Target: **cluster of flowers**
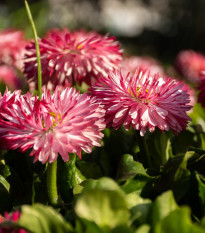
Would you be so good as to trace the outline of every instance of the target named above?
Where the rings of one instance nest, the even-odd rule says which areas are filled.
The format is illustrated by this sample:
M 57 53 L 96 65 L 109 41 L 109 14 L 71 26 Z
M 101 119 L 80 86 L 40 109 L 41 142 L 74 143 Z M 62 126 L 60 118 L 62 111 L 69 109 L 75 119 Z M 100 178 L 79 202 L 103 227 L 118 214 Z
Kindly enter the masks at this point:
M 104 136 L 102 132 L 106 127 L 112 127 L 117 130 L 122 126 L 127 130 L 131 128 L 139 130 L 142 137 L 148 129 L 151 133 L 158 127 L 162 132 L 172 130 L 176 135 L 184 130 L 191 119 L 187 114 L 196 102 L 195 92 L 200 89 L 198 100 L 205 108 L 205 55 L 191 51 L 181 51 L 177 57 L 175 67 L 185 80 L 177 80 L 168 76 L 158 61 L 148 57 L 123 57 L 119 42 L 115 38 L 108 35 L 101 35 L 95 32 L 75 31 L 53 29 L 46 34 L 44 38 L 39 39 L 39 43 L 41 58 L 43 82 L 42 96 L 40 97 L 30 94 L 33 90 L 37 89 L 37 63 L 35 45 L 33 40 L 26 42 L 21 31 L 8 30 L 0 33 L 0 78 L 13 92 L 7 89 L 3 95 L 0 94 L 0 149 L 19 149 L 22 153 L 31 148 L 30 156 L 34 156 L 34 162 L 39 161 L 43 164 L 47 162 L 52 163 L 60 155 L 65 162 L 69 160 L 69 153 L 76 153 L 81 159 L 81 152 L 91 153 L 93 146 L 101 147 L 101 140 Z M 17 71 L 22 72 L 27 80 L 30 92 L 22 94 L 20 88 L 20 81 Z M 12 214 L 6 213 L 4 217 L 0 217 L 0 223 L 18 221 L 20 214 L 17 210 Z M 75 84 L 81 85 L 84 81 L 89 87 L 88 92 L 81 93 L 74 88 Z M 9 228 L 0 228 L 0 232 L 11 232 Z M 21 229 L 12 229 L 12 232 L 25 232 Z
M 13 92 L 6 90 L 3 96 L 0 96 L 0 144 L 3 149 L 19 149 L 23 152 L 32 147 L 30 155 L 34 156 L 34 161 L 47 162 L 51 163 L 55 161 L 60 153 L 64 161 L 69 161 L 69 153 L 76 153 L 80 158 L 82 150 L 90 154 L 93 146 L 101 146 L 100 140 L 104 137 L 101 131 L 108 127 L 119 128 L 123 125 L 127 131 L 132 127 L 140 132 L 143 137 L 147 130 L 153 132 L 157 127 L 162 131 L 172 131 L 177 134 L 185 129 L 190 119 L 187 113 L 191 109 L 194 102 L 193 91 L 187 84 L 167 76 L 161 65 L 153 59 L 145 57 L 131 57 L 123 58 L 119 43 L 115 38 L 108 35 L 103 36 L 95 32 L 75 31 L 53 29 L 47 33 L 45 37 L 39 40 L 42 67 L 43 85 L 43 92 L 42 97 L 33 96 L 29 93 L 23 95 L 19 89 Z M 20 69 L 22 69 L 29 84 L 30 90 L 37 87 L 37 61 L 34 41 L 30 40 L 23 50 L 24 58 L 21 62 Z M 188 63 L 189 59 L 194 61 L 202 58 L 190 53 L 186 62 L 187 54 L 177 57 L 177 66 L 186 76 L 195 78 L 196 68 L 195 62 Z M 81 94 L 73 87 L 76 83 L 81 85 L 83 81 L 90 86 L 89 92 Z M 10 49 L 13 65 L 20 56 L 15 49 Z M 197 73 L 203 74 L 202 61 Z M 10 41 L 8 48 L 16 47 Z M 190 71 L 192 64 L 195 70 Z M 1 37 L 6 33 L 2 32 Z

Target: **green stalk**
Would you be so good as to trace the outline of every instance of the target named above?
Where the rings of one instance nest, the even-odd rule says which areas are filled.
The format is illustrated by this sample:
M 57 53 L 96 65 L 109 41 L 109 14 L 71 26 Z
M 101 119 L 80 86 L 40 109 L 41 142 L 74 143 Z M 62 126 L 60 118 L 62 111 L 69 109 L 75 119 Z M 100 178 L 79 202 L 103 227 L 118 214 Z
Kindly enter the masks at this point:
M 47 187 L 48 195 L 51 205 L 56 206 L 58 205 L 58 200 L 57 187 L 56 183 L 57 185 L 57 159 L 56 161 L 50 164 L 48 164 L 47 171 Z
M 42 81 L 41 66 L 40 53 L 38 41 L 38 37 L 37 32 L 34 21 L 33 20 L 32 16 L 27 0 L 24 0 L 27 13 L 28 17 L 29 20 L 33 31 L 35 43 L 36 51 L 37 60 L 38 76 L 38 95 L 40 99 L 41 97 Z
M 139 143 L 140 153 L 141 156 L 143 161 L 144 161 L 144 165 L 148 168 L 151 168 L 152 166 L 152 164 L 149 151 L 147 143 L 145 138 L 141 136 L 140 135 L 139 131 L 137 131 L 137 138 Z

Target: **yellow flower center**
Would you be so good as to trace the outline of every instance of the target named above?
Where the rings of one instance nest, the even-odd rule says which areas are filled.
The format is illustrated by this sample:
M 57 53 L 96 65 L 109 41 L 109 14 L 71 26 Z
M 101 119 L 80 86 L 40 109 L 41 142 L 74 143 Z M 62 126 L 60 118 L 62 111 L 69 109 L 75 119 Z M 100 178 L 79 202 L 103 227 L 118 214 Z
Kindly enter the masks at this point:
M 52 129 L 58 125 L 58 124 L 61 120 L 61 115 L 59 113 L 57 114 L 53 112 L 49 112 L 50 116 L 51 114 L 53 125 L 49 128 Z M 42 124 L 43 128 L 47 127 L 45 126 L 45 122 L 46 121 L 42 120 Z
M 140 86 L 136 88 L 136 92 L 135 93 L 129 88 L 128 87 L 128 91 L 131 95 L 139 100 L 140 100 L 138 97 L 140 95 L 140 91 L 141 87 Z M 145 103 L 150 102 L 150 100 L 146 98 L 146 99 L 141 100 L 141 101 Z M 147 94 L 149 91 L 148 89 L 145 90 Z
M 77 49 L 81 49 L 82 48 L 82 44 L 81 44 L 77 46 Z
M 137 96 L 141 93 L 139 93 L 141 88 L 140 86 L 136 88 L 136 92 Z M 128 88 L 128 92 L 133 96 L 135 97 L 135 96 L 133 92 L 130 88 Z M 148 93 L 148 91 L 150 90 L 146 89 L 146 93 Z

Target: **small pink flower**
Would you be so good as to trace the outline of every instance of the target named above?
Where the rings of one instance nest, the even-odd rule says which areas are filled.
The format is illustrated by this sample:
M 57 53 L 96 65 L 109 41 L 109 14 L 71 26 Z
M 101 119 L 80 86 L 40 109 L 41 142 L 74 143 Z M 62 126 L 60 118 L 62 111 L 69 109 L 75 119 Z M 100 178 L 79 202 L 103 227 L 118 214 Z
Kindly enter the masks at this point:
M 123 75 L 126 75 L 129 71 L 132 75 L 135 73 L 136 69 L 140 67 L 140 69 L 145 71 L 149 69 L 150 73 L 150 75 L 155 75 L 153 74 L 159 73 L 159 75 L 164 75 L 164 71 L 162 67 L 159 63 L 159 62 L 154 59 L 150 57 L 144 56 L 130 56 L 132 57 L 127 57 L 122 60 L 120 64 L 122 69 Z
M 104 135 L 100 132 L 105 128 L 104 117 L 105 111 L 94 97 L 89 97 L 87 93 L 81 94 L 73 88 L 66 88 L 60 95 L 60 93 L 57 87 L 53 95 L 44 90 L 42 97 L 39 101 L 37 96 L 33 97 L 30 93 L 24 95 L 20 95 L 20 91 L 15 91 L 14 93 L 6 92 L 0 101 L 0 142 L 1 148 L 10 149 L 19 149 L 23 152 L 31 148 L 33 148 L 30 155 L 34 155 L 35 157 L 34 161 L 40 160 L 44 164 L 47 160 L 51 163 L 57 159 L 59 153 L 62 157 L 64 161 L 68 161 L 69 157 L 68 153 L 76 153 L 80 158 L 82 149 L 87 153 L 91 152 L 93 146 L 101 146 L 100 141 Z
M 108 37 L 108 35 L 103 36 L 95 32 L 75 31 L 73 33 L 66 29 L 61 31 L 56 29 L 49 32 L 44 39 L 39 39 L 39 44 L 41 56 L 43 81 L 43 85 L 49 86 L 50 89 L 54 89 L 58 85 L 70 87 L 73 83 L 74 80 L 80 84 L 84 81 L 90 85 L 92 79 L 97 77 L 101 74 L 106 75 L 108 69 L 115 68 L 122 58 L 122 53 L 119 48 L 119 44 L 115 39 L 115 37 Z M 26 54 L 24 71 L 27 77 L 29 83 L 35 82 L 37 86 L 37 81 L 36 54 L 34 41 L 32 42 L 26 47 L 27 51 Z
M 18 210 L 17 210 L 12 213 L 5 212 L 4 215 L 4 217 L 0 215 L 0 229 L 0 233 L 26 233 L 28 232 L 22 229 L 18 229 L 14 226 L 11 225 L 13 224 L 11 224 L 7 226 L 4 224 L 8 222 L 14 223 L 18 222 L 21 214 Z M 1 224 L 2 224 L 4 225 L 1 226 Z
M 176 63 L 175 64 L 176 68 L 180 73 L 185 78 L 192 82 L 197 83 L 201 80 L 201 74 L 204 69 L 205 71 L 205 56 L 198 52 L 197 52 L 190 50 L 184 50 L 186 51 L 181 51 L 178 55 L 176 59 Z
M 22 67 L 22 58 L 24 51 L 25 46 L 26 44 L 23 31 L 20 31 L 9 29 L 5 30 L 0 32 L 0 63 L 1 63 L 14 66 L 19 69 L 23 68 Z
M 16 69 L 12 66 L 2 65 L 0 67 L 0 81 L 7 85 L 7 86 L 13 90 L 20 88 L 21 84 L 20 78 L 18 77 Z
M 181 89 L 183 84 L 175 80 L 169 78 L 167 79 L 159 78 L 158 74 L 151 77 L 149 72 L 145 72 L 138 68 L 133 76 L 129 76 L 129 73 L 124 77 L 121 72 L 115 71 L 109 73 L 108 77 L 101 77 L 93 86 L 92 84 L 91 93 L 105 106 L 106 112 L 105 118 L 107 126 L 117 129 L 123 125 L 127 131 L 131 126 L 136 130 L 140 130 L 140 134 L 143 136 L 147 129 L 151 132 L 153 132 L 157 126 L 161 131 L 166 130 L 167 131 L 171 129 L 176 134 L 185 129 L 189 120 L 191 120 L 185 112 L 190 110 L 191 106 L 187 105 L 190 101 L 187 93 Z

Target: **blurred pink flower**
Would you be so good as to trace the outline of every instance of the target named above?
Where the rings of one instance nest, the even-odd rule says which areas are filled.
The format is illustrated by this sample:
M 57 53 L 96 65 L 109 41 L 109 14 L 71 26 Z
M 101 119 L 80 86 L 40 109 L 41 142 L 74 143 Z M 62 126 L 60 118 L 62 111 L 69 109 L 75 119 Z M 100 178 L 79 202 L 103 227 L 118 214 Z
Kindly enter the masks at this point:
M 22 31 L 7 29 L 8 30 L 1 31 L 0 34 L 0 63 L 14 66 L 17 68 L 21 70 L 22 66 L 22 61 L 24 50 L 26 43 L 25 39 L 24 38 L 24 32 Z
M 157 126 L 161 131 L 166 130 L 167 131 L 171 129 L 176 134 L 185 129 L 189 120 L 191 120 L 185 112 L 190 110 L 192 106 L 187 105 L 190 101 L 187 93 L 181 89 L 183 84 L 170 78 L 166 79 L 160 78 L 158 74 L 151 77 L 148 71 L 145 72 L 138 68 L 133 76 L 123 76 L 119 71 L 110 72 L 108 77 L 99 78 L 97 82 L 91 87 L 90 92 L 105 106 L 106 112 L 105 118 L 107 126 L 117 129 L 123 125 L 127 131 L 132 126 L 135 130 L 139 130 L 142 137 L 147 129 L 152 133 Z
M 189 104 L 192 106 L 194 106 L 196 103 L 196 91 L 186 83 L 184 81 L 183 84 L 182 90 L 185 91 L 186 91 L 189 96 L 190 102 Z M 192 109 L 188 111 L 188 113 L 192 112 L 193 109 Z
M 163 76 L 165 73 L 160 63 L 153 58 L 145 56 L 130 56 L 132 57 L 127 57 L 122 60 L 120 64 L 120 65 L 122 69 L 122 74 L 125 75 L 129 72 L 133 75 L 138 67 L 140 67 L 140 69 L 146 71 L 148 68 L 150 72 L 150 75 L 155 75 L 153 74 L 159 73 L 159 76 Z
M 4 84 L 7 85 L 10 89 L 14 90 L 20 88 L 21 84 L 20 78 L 18 77 L 17 72 L 13 66 L 1 65 L 0 68 L 0 82 L 6 83 Z
M 197 52 L 190 50 L 184 50 L 186 51 L 181 51 L 178 55 L 176 59 L 175 66 L 179 73 L 186 79 L 192 82 L 197 83 L 201 80 L 201 73 L 204 69 L 205 71 L 205 56 L 198 52 Z
M 47 34 L 44 39 L 39 39 L 42 67 L 43 85 L 47 85 L 50 89 L 54 89 L 58 85 L 65 86 L 72 86 L 74 80 L 80 84 L 84 81 L 90 85 L 94 77 L 94 79 L 101 74 L 106 75 L 108 69 L 115 68 L 122 58 L 122 53 L 119 48 L 119 44 L 115 39 L 115 37 L 108 37 L 108 35 L 103 36 L 95 32 L 76 31 L 72 32 L 66 29 L 62 30 L 54 29 Z M 37 79 L 36 58 L 35 45 L 33 41 L 25 48 L 27 49 L 25 61 L 24 71 L 27 77 L 29 83 L 35 82 L 37 87 Z
M 205 79 L 203 79 L 202 81 L 201 79 L 200 85 L 198 87 L 199 92 L 198 97 L 198 102 L 202 104 L 201 105 L 205 108 Z
M 8 223 L 12 222 L 14 223 L 18 222 L 21 214 L 18 210 L 17 210 L 12 213 L 5 212 L 4 215 L 4 217 L 0 215 L 0 233 L 26 233 L 28 232 L 22 229 L 17 229 L 14 225 L 13 227 L 10 223 L 9 226 L 6 226 L 7 221 Z
M 57 87 L 53 95 L 44 90 L 42 97 L 39 101 L 38 96 L 32 97 L 30 93 L 23 95 L 20 94 L 20 90 L 13 93 L 6 91 L 0 102 L 0 140 L 1 148 L 10 149 L 19 149 L 23 152 L 30 148 L 33 148 L 30 154 L 35 156 L 34 162 L 38 160 L 45 164 L 47 160 L 51 163 L 57 159 L 59 153 L 62 157 L 64 161 L 68 161 L 69 157 L 68 153 L 76 153 L 80 158 L 82 149 L 87 153 L 91 152 L 93 146 L 101 146 L 100 141 L 103 135 L 100 131 L 105 128 L 104 117 L 105 111 L 95 98 L 87 96 L 87 93 L 81 94 L 73 88 L 66 88 L 60 95 L 60 93 Z

